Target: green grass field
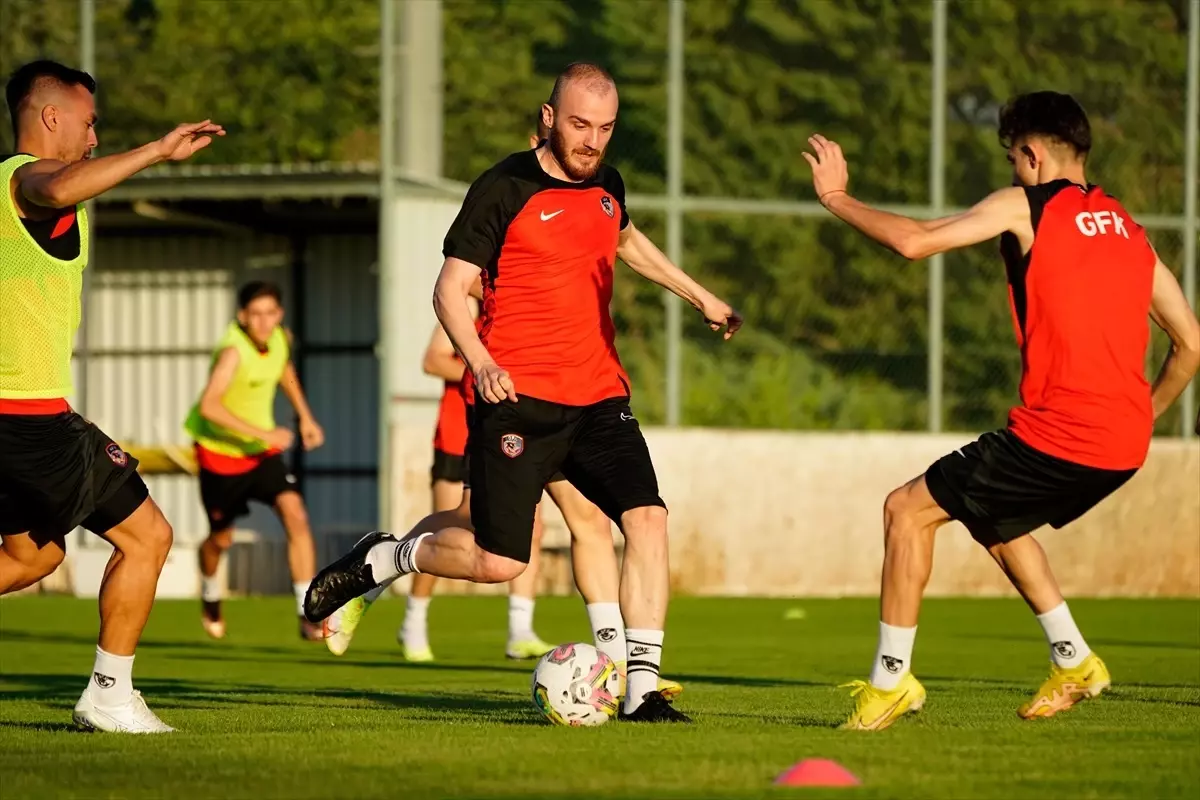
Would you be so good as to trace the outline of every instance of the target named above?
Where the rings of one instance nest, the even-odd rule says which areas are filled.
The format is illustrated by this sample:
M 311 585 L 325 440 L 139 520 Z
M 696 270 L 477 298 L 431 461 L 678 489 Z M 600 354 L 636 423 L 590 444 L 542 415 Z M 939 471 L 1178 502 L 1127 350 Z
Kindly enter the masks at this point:
M 665 728 L 614 723 L 595 729 L 558 729 L 542 722 L 529 701 L 529 666 L 503 660 L 505 609 L 503 598 L 440 598 L 430 607 L 432 642 L 441 662 L 417 666 L 400 661 L 393 636 L 404 604 L 387 600 L 371 610 L 351 651 L 340 660 L 297 638 L 289 600 L 272 598 L 228 603 L 229 639 L 213 643 L 202 637 L 195 603 L 159 602 L 147 629 L 135 671 L 136 683 L 162 718 L 182 732 L 165 738 L 73 733 L 69 716 L 92 664 L 96 615 L 94 601 L 34 596 L 0 601 L 0 798 L 172 798 L 461 797 L 744 798 L 748 797 L 1131 798 L 1200 796 L 1200 603 L 1189 601 L 1076 601 L 1074 615 L 1115 676 L 1112 693 L 1046 722 L 1020 722 L 1014 709 L 1046 674 L 1046 649 L 1038 627 L 1022 604 L 1011 600 L 929 601 L 915 652 L 916 671 L 930 692 L 926 711 L 876 735 L 836 731 L 851 702 L 837 683 L 862 676 L 874 652 L 875 602 L 866 600 L 814 601 L 679 599 L 672 605 L 664 671 L 687 685 L 679 706 L 695 716 L 696 725 Z M 837 759 L 862 778 L 862 788 L 823 790 L 771 787 L 776 774 L 807 756 Z M 579 601 L 557 597 L 538 604 L 538 632 L 553 642 L 588 639 Z M 805 619 L 785 619 L 787 609 L 803 607 Z

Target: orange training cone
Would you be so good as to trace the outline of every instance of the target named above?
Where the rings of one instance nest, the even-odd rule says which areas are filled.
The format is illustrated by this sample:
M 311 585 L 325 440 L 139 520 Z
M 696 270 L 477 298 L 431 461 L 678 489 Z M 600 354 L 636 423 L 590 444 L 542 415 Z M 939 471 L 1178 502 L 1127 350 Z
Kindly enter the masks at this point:
M 802 760 L 778 776 L 773 784 L 780 786 L 809 786 L 830 787 L 855 786 L 861 783 L 855 775 L 839 764 L 831 760 L 815 758 Z

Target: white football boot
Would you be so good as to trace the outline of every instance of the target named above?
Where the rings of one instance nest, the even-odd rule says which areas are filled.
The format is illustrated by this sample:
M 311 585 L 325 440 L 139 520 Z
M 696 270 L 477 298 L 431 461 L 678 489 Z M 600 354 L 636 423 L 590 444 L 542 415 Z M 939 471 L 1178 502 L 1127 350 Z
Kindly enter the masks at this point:
M 129 700 L 122 704 L 111 708 L 102 708 L 97 706 L 92 699 L 89 692 L 85 690 L 74 709 L 74 721 L 77 726 L 86 730 L 119 733 L 168 733 L 176 730 L 161 721 L 147 706 L 140 692 L 134 690 Z

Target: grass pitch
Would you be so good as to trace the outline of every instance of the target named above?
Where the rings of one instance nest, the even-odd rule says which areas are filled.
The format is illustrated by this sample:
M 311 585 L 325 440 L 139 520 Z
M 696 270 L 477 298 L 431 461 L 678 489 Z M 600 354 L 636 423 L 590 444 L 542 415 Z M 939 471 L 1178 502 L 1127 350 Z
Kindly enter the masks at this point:
M 204 639 L 195 603 L 159 602 L 138 655 L 134 681 L 157 713 L 181 732 L 167 737 L 126 737 L 72 732 L 69 717 L 93 662 L 96 603 L 68 598 L 34 597 L 0 601 L 0 798 L 420 798 L 453 797 L 747 798 L 752 797 L 1131 798 L 1200 796 L 1200 601 L 1075 601 L 1071 608 L 1093 648 L 1105 659 L 1115 677 L 1112 692 L 1049 721 L 1023 722 L 1014 710 L 1047 674 L 1046 646 L 1031 614 L 1016 600 L 934 600 L 925 605 L 914 661 L 930 696 L 924 711 L 877 735 L 835 731 L 851 704 L 840 682 L 865 676 L 875 645 L 876 603 L 865 600 L 808 601 L 677 599 L 668 626 L 665 673 L 686 683 L 679 704 L 698 724 L 666 728 L 611 723 L 598 729 L 564 729 L 545 725 L 528 700 L 530 664 L 504 661 L 504 598 L 438 598 L 429 610 L 435 665 L 407 665 L 399 659 L 394 637 L 404 604 L 390 599 L 371 610 L 351 650 L 341 660 L 297 638 L 290 599 L 254 599 L 227 603 L 229 638 L 219 643 Z M 836 759 L 862 778 L 859 789 L 819 790 L 771 787 L 774 776 L 807 756 Z M 583 609 L 575 599 L 553 598 L 538 603 L 538 631 L 551 642 L 589 640 Z

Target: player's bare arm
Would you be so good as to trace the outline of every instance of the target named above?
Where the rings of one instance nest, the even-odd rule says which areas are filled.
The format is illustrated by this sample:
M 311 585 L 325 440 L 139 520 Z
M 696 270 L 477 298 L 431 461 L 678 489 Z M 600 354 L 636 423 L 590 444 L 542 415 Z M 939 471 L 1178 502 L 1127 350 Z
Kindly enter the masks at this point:
M 477 391 L 486 402 L 497 403 L 507 399 L 517 402 L 516 389 L 507 371 L 498 366 L 487 351 L 475 330 L 473 310 L 470 299 L 473 285 L 479 282 L 482 271 L 480 267 L 460 259 L 450 257 L 445 260 L 435 286 L 433 302 L 435 312 L 444 330 L 474 376 Z
M 292 433 L 285 428 L 277 428 L 273 431 L 264 430 L 245 421 L 236 415 L 223 404 L 223 397 L 229 388 L 238 368 L 239 358 L 237 351 L 231 347 L 222 352 L 213 368 L 199 405 L 200 414 L 209 421 L 226 429 L 250 438 L 262 440 L 275 449 L 286 450 L 292 443 Z
M 1161 416 L 1182 393 L 1200 368 L 1200 325 L 1178 282 L 1170 270 L 1156 255 L 1151 302 L 1151 318 L 1167 335 L 1171 342 L 1171 348 L 1153 385 L 1152 404 L 1155 419 Z M 1197 427 L 1200 432 L 1200 418 Z
M 45 158 L 24 166 L 14 173 L 12 190 L 14 201 L 23 211 L 31 206 L 56 209 L 70 207 L 99 196 L 140 171 L 161 162 L 185 160 L 210 144 L 214 136 L 224 136 L 226 131 L 221 126 L 206 120 L 202 122 L 182 124 L 161 139 L 122 153 L 96 158 L 89 158 L 70 164 Z
M 325 438 L 323 430 L 317 421 L 308 403 L 293 362 L 289 360 L 280 379 L 280 386 L 297 414 L 299 432 L 303 446 L 306 451 L 312 451 L 324 445 Z
M 427 375 L 451 382 L 456 382 L 461 380 L 465 372 L 465 366 L 463 362 L 458 356 L 453 344 L 441 325 L 436 325 L 424 354 L 422 362 L 422 371 Z
M 919 220 L 873 208 L 848 194 L 848 166 L 840 146 L 816 133 L 808 139 L 814 153 L 802 153 L 812 168 L 814 187 L 819 200 L 829 211 L 861 232 L 908 259 L 915 260 L 990 240 L 1008 231 L 1016 235 L 1025 252 L 1032 246 L 1033 234 L 1028 202 L 1022 187 L 1010 187 L 994 192 L 965 212 L 932 220 Z
M 617 254 L 620 259 L 641 276 L 679 296 L 703 314 L 711 329 L 717 332 L 725 327 L 724 339 L 730 339 L 743 324 L 742 317 L 729 305 L 703 287 L 679 268 L 644 234 L 630 222 L 621 232 Z

